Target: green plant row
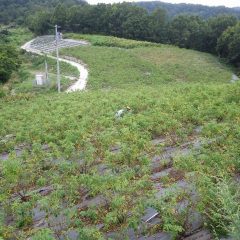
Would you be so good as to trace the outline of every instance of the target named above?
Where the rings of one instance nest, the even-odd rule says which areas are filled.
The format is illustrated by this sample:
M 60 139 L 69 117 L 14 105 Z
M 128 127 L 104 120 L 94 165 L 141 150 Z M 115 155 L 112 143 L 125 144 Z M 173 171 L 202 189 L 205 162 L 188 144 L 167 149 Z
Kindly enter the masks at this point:
M 99 46 L 112 47 L 130 49 L 140 47 L 160 47 L 161 45 L 162 44 L 153 43 L 145 41 L 139 41 L 121 38 L 120 38 L 109 36 L 96 35 L 80 34 L 69 33 L 65 35 L 65 37 L 70 38 L 87 40 L 88 41 L 93 45 L 95 46 Z

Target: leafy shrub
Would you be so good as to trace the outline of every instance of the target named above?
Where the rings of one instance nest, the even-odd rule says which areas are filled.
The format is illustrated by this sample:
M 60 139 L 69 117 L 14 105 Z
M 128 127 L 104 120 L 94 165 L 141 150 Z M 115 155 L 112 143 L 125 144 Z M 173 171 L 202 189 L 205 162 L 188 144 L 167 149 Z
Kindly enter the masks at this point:
M 20 61 L 17 50 L 12 46 L 8 44 L 1 44 L 0 47 L 0 83 L 4 83 L 9 80 L 13 71 L 17 70 L 20 66 Z
M 34 234 L 31 239 L 34 240 L 55 240 L 55 238 L 54 238 L 51 230 L 47 228 L 48 229 L 43 229 Z
M 89 228 L 91 227 L 87 228 L 88 227 L 84 228 L 83 228 L 79 230 L 79 235 L 78 239 L 81 240 L 104 240 L 104 238 L 100 232 L 95 228 Z
M 240 235 L 239 222 L 240 224 L 240 210 L 239 208 L 240 192 L 236 184 L 231 181 L 224 178 L 216 178 L 214 177 L 210 178 L 205 176 L 200 179 L 202 189 L 206 190 L 202 196 L 204 207 L 204 211 L 207 216 L 208 222 L 209 225 L 216 234 L 220 235 L 228 235 L 233 237 L 239 237 Z M 239 238 L 232 238 L 237 239 Z

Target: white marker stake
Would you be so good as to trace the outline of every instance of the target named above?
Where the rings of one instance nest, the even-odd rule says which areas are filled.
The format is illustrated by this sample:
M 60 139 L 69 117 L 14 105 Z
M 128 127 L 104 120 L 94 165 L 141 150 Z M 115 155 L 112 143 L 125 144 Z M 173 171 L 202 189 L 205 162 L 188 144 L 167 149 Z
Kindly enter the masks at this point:
M 58 33 L 58 27 L 59 26 L 55 25 L 55 29 L 56 41 L 56 47 L 57 63 L 57 79 L 58 93 L 62 92 L 61 91 L 60 75 L 60 70 L 59 59 L 59 55 L 58 42 L 59 38 Z

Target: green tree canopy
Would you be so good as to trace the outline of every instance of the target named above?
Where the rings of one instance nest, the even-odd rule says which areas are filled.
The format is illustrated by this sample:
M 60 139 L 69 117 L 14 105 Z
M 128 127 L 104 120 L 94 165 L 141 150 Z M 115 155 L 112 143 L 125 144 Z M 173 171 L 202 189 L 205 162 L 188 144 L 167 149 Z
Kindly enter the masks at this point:
M 233 27 L 228 28 L 221 36 L 218 41 L 217 46 L 217 51 L 220 57 L 227 58 L 230 62 L 238 64 L 239 63 L 240 63 L 240 23 L 239 23 Z
M 236 25 L 237 21 L 237 18 L 231 15 L 220 15 L 209 19 L 208 22 L 209 28 L 208 33 L 209 31 L 208 42 L 208 51 L 214 53 L 216 53 L 216 48 L 218 39 L 227 28 Z
M 35 14 L 36 15 L 30 16 L 27 20 L 29 29 L 34 32 L 34 33 L 38 35 L 42 35 L 47 33 L 49 32 L 52 27 L 52 30 L 54 25 L 51 22 L 51 13 L 46 11 L 40 11 Z
M 206 23 L 203 19 L 197 16 L 185 15 L 181 15 L 177 17 L 170 23 L 169 28 L 169 38 L 170 42 L 180 47 L 189 48 L 199 50 L 204 50 L 205 48 L 205 40 L 207 28 Z
M 166 40 L 166 35 L 167 17 L 167 13 L 164 9 L 158 8 L 152 12 L 152 13 L 150 17 L 150 24 L 152 31 L 151 36 L 152 34 L 151 39 L 153 39 L 154 41 L 161 42 L 165 42 Z

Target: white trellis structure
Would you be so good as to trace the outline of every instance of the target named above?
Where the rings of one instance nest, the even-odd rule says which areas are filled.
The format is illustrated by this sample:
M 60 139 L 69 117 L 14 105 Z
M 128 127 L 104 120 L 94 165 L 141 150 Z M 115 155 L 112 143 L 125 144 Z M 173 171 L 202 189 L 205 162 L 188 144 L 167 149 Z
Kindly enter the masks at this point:
M 44 36 L 38 37 L 31 42 L 30 47 L 38 52 L 44 53 L 47 54 L 52 53 L 56 51 L 56 45 L 55 36 L 51 35 L 48 35 Z M 58 47 L 59 49 L 64 48 L 69 48 L 79 46 L 88 45 L 90 44 L 85 41 L 81 41 L 69 39 L 62 39 L 58 41 Z

